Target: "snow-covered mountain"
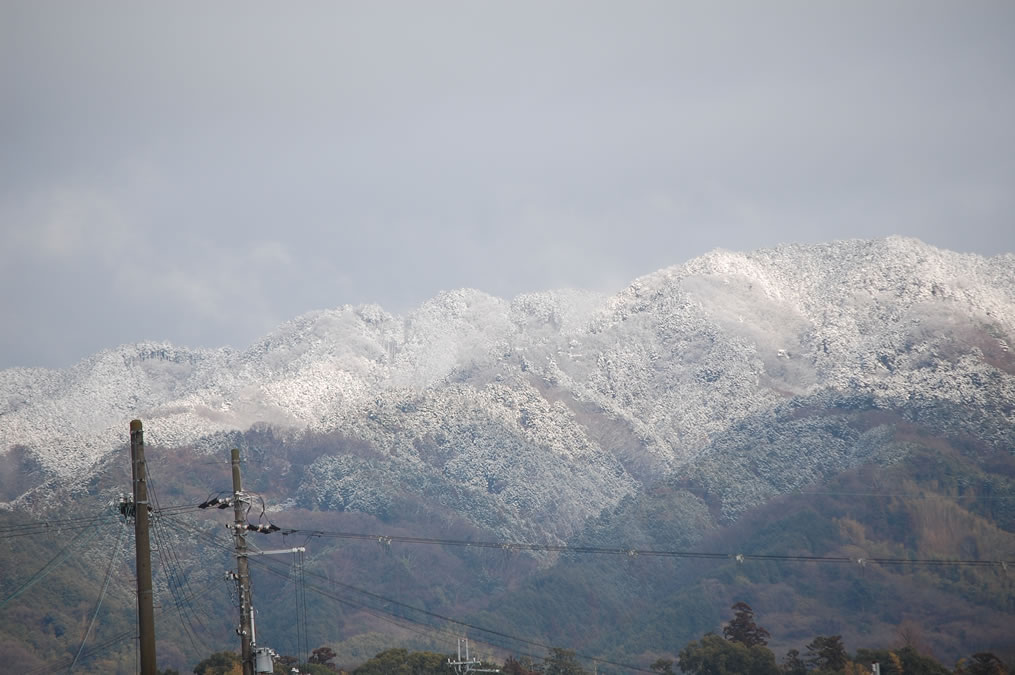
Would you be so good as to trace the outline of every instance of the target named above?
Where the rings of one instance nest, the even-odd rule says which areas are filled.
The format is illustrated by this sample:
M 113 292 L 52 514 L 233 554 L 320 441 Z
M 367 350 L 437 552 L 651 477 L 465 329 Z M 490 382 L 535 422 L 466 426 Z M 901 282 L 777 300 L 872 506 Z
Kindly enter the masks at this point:
M 641 277 L 612 297 L 573 290 L 528 294 L 506 301 L 471 289 L 442 293 L 404 317 L 373 305 L 312 312 L 283 325 L 248 349 L 191 350 L 161 343 L 127 345 L 101 352 L 66 370 L 14 369 L 0 371 L 0 453 L 18 448 L 51 479 L 80 482 L 126 443 L 129 419 L 144 419 L 147 442 L 163 446 L 192 445 L 220 453 L 246 429 L 266 424 L 287 435 L 335 431 L 373 448 L 369 456 L 325 455 L 309 467 L 301 499 L 322 507 L 381 512 L 392 493 L 405 490 L 445 503 L 494 531 L 567 538 L 595 516 L 659 480 L 680 478 L 725 495 L 723 510 L 728 517 L 776 492 L 791 490 L 861 462 L 893 460 L 877 425 L 863 429 L 806 411 L 862 407 L 887 411 L 930 428 L 969 435 L 994 452 L 1015 448 L 1015 273 L 1015 254 L 987 258 L 940 250 L 915 240 L 896 238 L 786 246 L 747 253 L 720 251 Z M 940 415 L 952 406 L 962 414 Z

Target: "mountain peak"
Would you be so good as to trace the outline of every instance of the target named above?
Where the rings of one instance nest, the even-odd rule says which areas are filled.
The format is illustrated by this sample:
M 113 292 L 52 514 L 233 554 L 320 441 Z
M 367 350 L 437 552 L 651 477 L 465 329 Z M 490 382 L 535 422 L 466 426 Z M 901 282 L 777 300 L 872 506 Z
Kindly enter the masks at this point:
M 782 246 L 743 253 L 719 250 L 636 279 L 613 297 L 573 289 L 524 294 L 507 301 L 470 288 L 443 292 L 402 317 L 373 304 L 309 312 L 284 324 L 247 349 L 190 350 L 152 341 L 103 351 L 66 370 L 11 369 L 0 372 L 0 452 L 20 445 L 48 476 L 79 482 L 124 442 L 128 420 L 141 418 L 159 446 L 191 445 L 265 424 L 298 433 L 339 432 L 372 448 L 383 460 L 355 471 L 384 471 L 413 483 L 443 485 L 473 506 L 476 519 L 510 529 L 539 527 L 560 538 L 641 487 L 720 457 L 756 456 L 748 428 L 806 407 L 859 398 L 878 408 L 906 410 L 918 399 L 925 409 L 978 403 L 968 422 L 989 446 L 1010 440 L 1015 399 L 1015 277 L 1012 257 L 985 258 L 939 250 L 911 238 Z M 868 446 L 829 441 L 838 454 L 809 457 L 803 447 L 792 451 L 799 468 L 792 480 L 726 468 L 699 477 L 704 482 L 736 479 L 755 500 L 869 458 Z M 352 469 L 325 464 L 317 468 L 320 491 Z

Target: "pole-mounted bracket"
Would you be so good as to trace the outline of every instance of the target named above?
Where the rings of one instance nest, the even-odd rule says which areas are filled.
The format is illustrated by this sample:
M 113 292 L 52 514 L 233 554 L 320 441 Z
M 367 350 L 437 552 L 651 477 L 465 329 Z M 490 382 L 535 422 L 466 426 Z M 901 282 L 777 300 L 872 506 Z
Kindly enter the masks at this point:
M 259 555 L 266 555 L 305 552 L 305 547 L 293 547 L 295 548 L 258 551 L 247 551 L 236 555 L 239 557 L 247 557 Z

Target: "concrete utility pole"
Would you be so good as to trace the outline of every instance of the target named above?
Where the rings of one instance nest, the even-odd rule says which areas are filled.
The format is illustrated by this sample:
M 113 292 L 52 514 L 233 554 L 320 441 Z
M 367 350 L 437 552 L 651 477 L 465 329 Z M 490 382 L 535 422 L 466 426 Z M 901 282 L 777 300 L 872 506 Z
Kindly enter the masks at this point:
M 236 631 L 241 640 L 242 675 L 270 674 L 274 671 L 273 658 L 278 655 L 271 649 L 257 644 L 252 602 L 252 593 L 248 559 L 252 555 L 305 552 L 303 547 L 272 551 L 250 550 L 245 536 L 248 530 L 268 534 L 280 529 L 272 524 L 253 526 L 248 524 L 247 517 L 251 501 L 249 496 L 243 492 L 241 475 L 239 450 L 234 448 L 231 452 L 231 460 L 233 491 L 231 502 L 234 509 L 234 520 L 230 527 L 234 535 L 234 545 L 237 562 L 237 572 L 228 572 L 227 577 L 237 582 L 240 611 L 240 624 Z M 217 496 L 200 504 L 201 509 L 212 507 L 227 508 L 231 499 L 220 500 Z
M 147 490 L 147 478 L 142 425 L 141 420 L 132 420 L 130 424 L 130 445 L 133 491 L 135 526 L 138 615 L 141 675 L 156 675 L 156 664 L 153 599 L 149 533 L 149 506 Z
M 242 491 L 239 450 L 235 447 L 231 452 L 234 517 L 234 543 L 237 559 L 237 569 L 240 606 L 240 626 L 242 669 L 243 675 L 254 675 L 254 665 L 252 649 L 253 637 L 253 615 L 250 582 L 245 534 L 247 527 L 245 506 L 248 501 Z

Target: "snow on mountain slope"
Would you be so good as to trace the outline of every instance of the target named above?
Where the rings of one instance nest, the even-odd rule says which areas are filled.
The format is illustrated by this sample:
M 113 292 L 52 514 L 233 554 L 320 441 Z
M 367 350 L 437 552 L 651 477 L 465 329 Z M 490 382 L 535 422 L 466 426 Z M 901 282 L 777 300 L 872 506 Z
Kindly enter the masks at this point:
M 914 240 L 894 238 L 879 241 L 849 241 L 816 246 L 789 246 L 746 254 L 719 252 L 643 277 L 611 299 L 606 309 L 593 318 L 578 355 L 566 355 L 556 362 L 578 392 L 635 424 L 643 423 L 658 436 L 648 438 L 680 454 L 701 446 L 735 420 L 771 406 L 786 397 L 825 388 L 870 390 L 899 401 L 917 395 L 965 400 L 973 393 L 960 391 L 964 375 L 982 369 L 984 349 L 1009 367 L 1012 362 L 1004 347 L 1015 330 L 1015 255 L 990 259 L 941 251 Z M 1009 394 L 1011 367 L 1000 369 L 999 391 L 982 390 L 979 395 Z M 962 351 L 970 356 L 968 363 L 942 357 Z M 588 354 L 597 355 L 595 364 L 588 363 Z
M 577 290 L 527 294 L 508 302 L 471 289 L 442 293 L 403 318 L 371 305 L 308 313 L 283 325 L 248 349 L 189 350 L 166 344 L 137 344 L 102 352 L 64 371 L 13 369 L 0 372 L 0 453 L 22 445 L 51 475 L 80 480 L 105 456 L 125 446 L 129 419 L 143 418 L 150 442 L 167 446 L 189 444 L 264 423 L 295 432 L 336 430 L 370 444 L 383 458 L 383 470 L 345 457 L 322 458 L 311 469 L 309 491 L 318 505 L 378 510 L 384 490 L 364 487 L 363 471 L 389 474 L 416 491 L 472 512 L 474 519 L 492 528 L 517 531 L 541 521 L 544 533 L 565 538 L 589 518 L 660 477 L 701 462 L 715 464 L 718 452 L 752 452 L 733 432 L 779 416 L 791 402 L 840 393 L 868 396 L 884 408 L 932 406 L 945 401 L 981 411 L 968 417 L 990 444 L 1008 443 L 1015 418 L 1015 322 L 1015 255 L 986 258 L 946 252 L 910 239 L 890 238 L 732 253 L 721 250 L 641 278 L 610 298 Z M 830 444 L 812 460 L 843 467 L 871 456 L 871 451 Z M 809 462 L 802 447 L 792 461 Z

